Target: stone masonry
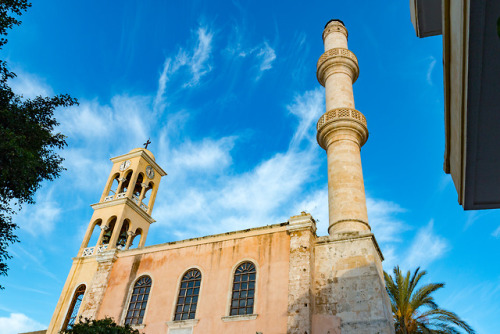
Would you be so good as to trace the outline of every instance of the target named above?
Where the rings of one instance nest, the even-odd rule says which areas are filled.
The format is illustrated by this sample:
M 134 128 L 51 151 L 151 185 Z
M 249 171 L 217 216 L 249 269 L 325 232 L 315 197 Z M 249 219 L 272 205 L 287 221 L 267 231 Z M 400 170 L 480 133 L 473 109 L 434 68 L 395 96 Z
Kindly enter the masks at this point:
M 85 298 L 86 298 L 85 303 L 83 303 L 81 312 L 80 314 L 83 319 L 87 318 L 94 319 L 102 302 L 104 294 L 108 286 L 109 278 L 114 263 L 117 259 L 116 255 L 117 249 L 101 252 L 97 257 L 98 266 L 91 283 L 90 288 Z
M 287 230 L 290 236 L 289 276 L 288 315 L 288 334 L 307 334 L 311 333 L 313 298 L 312 291 L 313 287 L 314 267 L 314 242 L 316 238 L 316 224 L 311 215 L 303 212 L 301 215 L 290 217 Z

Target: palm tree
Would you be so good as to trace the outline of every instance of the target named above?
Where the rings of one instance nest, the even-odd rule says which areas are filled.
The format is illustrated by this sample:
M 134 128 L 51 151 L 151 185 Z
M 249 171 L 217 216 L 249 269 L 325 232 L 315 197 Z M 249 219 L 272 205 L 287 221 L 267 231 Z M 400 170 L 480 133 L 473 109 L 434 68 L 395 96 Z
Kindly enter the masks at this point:
M 405 277 L 397 265 L 393 270 L 395 278 L 384 272 L 386 287 L 391 302 L 396 334 L 460 334 L 462 330 L 471 334 L 476 333 L 469 325 L 458 317 L 455 313 L 439 308 L 432 297 L 432 293 L 444 287 L 444 283 L 428 284 L 416 289 L 420 279 L 428 273 L 417 268 L 411 276 L 409 270 Z

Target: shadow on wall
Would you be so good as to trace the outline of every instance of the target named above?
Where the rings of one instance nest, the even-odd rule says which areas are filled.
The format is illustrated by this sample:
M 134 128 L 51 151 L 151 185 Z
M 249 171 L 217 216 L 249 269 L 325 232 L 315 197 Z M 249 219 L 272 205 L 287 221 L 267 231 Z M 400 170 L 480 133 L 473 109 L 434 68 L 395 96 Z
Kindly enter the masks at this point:
M 388 299 L 386 291 L 375 264 L 373 263 L 352 269 L 340 270 L 335 270 L 334 266 L 328 266 L 328 272 L 318 273 L 313 277 L 312 302 L 309 306 L 309 292 L 302 294 L 289 309 L 298 312 L 308 308 L 312 328 L 304 333 L 304 329 L 294 328 L 288 328 L 288 334 L 371 334 L 394 333 L 392 319 L 392 314 L 388 314 Z

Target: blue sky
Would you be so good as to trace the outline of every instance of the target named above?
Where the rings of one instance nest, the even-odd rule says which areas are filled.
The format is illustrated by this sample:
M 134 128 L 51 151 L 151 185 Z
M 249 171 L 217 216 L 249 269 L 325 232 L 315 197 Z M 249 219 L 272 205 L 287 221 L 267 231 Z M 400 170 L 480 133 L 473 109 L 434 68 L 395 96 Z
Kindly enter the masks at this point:
M 162 181 L 152 216 L 158 221 L 150 229 L 147 245 L 286 221 L 290 217 L 305 209 L 318 219 L 318 235 L 327 235 L 326 154 L 315 141 L 315 123 L 324 110 L 324 91 L 316 79 L 316 61 L 323 51 L 321 35 L 325 23 L 332 18 L 342 18 L 349 31 L 349 47 L 359 58 L 360 76 L 354 87 L 356 106 L 367 117 L 370 138 L 361 151 L 370 222 L 386 258 L 384 266 L 388 271 L 397 263 L 407 270 L 420 266 L 429 271 L 428 282 L 446 282 L 446 287 L 436 295 L 440 305 L 457 313 L 481 333 L 496 333 L 500 324 L 500 270 L 497 256 L 500 243 L 499 210 L 463 212 L 450 176 L 442 171 L 444 144 L 442 66 L 442 37 L 418 39 L 411 25 L 408 2 L 329 1 L 287 2 L 255 1 L 157 1 L 87 2 L 61 1 L 38 1 L 22 18 L 23 24 L 9 33 L 9 41 L 0 55 L 19 76 L 10 85 L 24 97 L 69 93 L 80 100 L 80 106 L 56 112 L 61 131 L 68 136 L 68 147 L 62 152 L 67 170 L 57 181 L 45 183 L 36 195 L 37 205 L 25 206 L 17 218 L 21 243 L 12 246 L 9 276 L 0 280 L 6 289 L 0 292 L 0 328 L 11 333 L 46 328 L 93 211 L 89 205 L 98 201 L 112 165 L 109 158 L 131 151 L 151 137 L 151 149 L 168 175 Z

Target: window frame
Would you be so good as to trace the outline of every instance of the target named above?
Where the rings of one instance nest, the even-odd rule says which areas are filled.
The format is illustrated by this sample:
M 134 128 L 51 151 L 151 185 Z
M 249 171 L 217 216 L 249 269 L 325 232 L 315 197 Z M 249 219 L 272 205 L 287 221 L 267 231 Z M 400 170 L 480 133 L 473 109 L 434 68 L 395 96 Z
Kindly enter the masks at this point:
M 85 289 L 82 295 L 83 295 L 74 323 L 78 320 L 78 316 L 80 313 L 81 306 L 85 297 L 87 290 L 87 284 L 83 282 L 78 284 L 77 284 L 73 291 L 71 299 L 66 309 L 65 316 L 61 326 L 61 330 L 66 330 L 69 324 L 69 312 L 71 308 L 71 313 L 73 313 L 75 304 L 76 304 L 76 294 L 79 288 L 83 286 L 85 287 Z
M 203 279 L 203 275 L 202 271 L 198 268 L 194 267 L 191 267 L 182 274 L 178 284 L 177 294 L 176 295 L 173 313 L 172 321 L 178 321 L 195 320 L 196 318 L 200 298 L 201 294 L 201 287 Z M 184 277 L 185 276 L 192 271 L 198 271 L 200 275 L 199 281 L 198 292 L 197 296 L 198 298 L 196 302 L 196 308 L 194 312 L 195 317 L 194 318 L 182 319 L 175 319 L 178 313 L 177 311 L 177 307 L 179 304 L 179 299 L 181 298 L 180 293 L 181 290 Z M 181 311 L 181 317 L 184 312 Z M 183 303 L 184 307 L 187 304 Z M 192 312 L 188 312 L 188 314 L 190 313 Z
M 179 320 L 172 320 L 168 323 L 179 323 L 183 321 L 186 322 L 196 322 L 200 320 L 196 316 L 198 316 L 198 311 L 200 304 L 200 299 L 202 295 L 203 291 L 204 279 L 205 273 L 203 269 L 199 266 L 195 265 L 196 266 L 190 266 L 184 269 L 178 277 L 177 282 L 172 308 L 170 319 L 175 319 L 176 308 L 180 291 L 181 283 L 184 276 L 189 270 L 196 269 L 200 271 L 202 278 L 200 284 L 200 288 L 198 298 L 197 311 L 196 309 L 195 315 L 195 319 Z
M 230 273 L 231 276 L 229 280 L 229 287 L 228 292 L 226 312 L 224 318 L 233 318 L 244 317 L 244 318 L 257 315 L 258 297 L 258 285 L 260 269 L 255 259 L 245 258 L 240 261 L 234 265 Z M 254 296 L 253 311 L 251 314 L 237 315 L 231 315 L 231 307 L 233 299 L 232 300 L 234 282 L 236 271 L 240 266 L 248 261 L 253 264 L 255 268 L 255 283 Z
M 148 310 L 151 303 L 152 294 L 154 286 L 154 282 L 153 275 L 148 272 L 143 272 L 138 278 L 134 280 L 132 284 L 130 284 L 127 298 L 127 302 L 122 312 L 121 320 L 120 325 L 124 325 L 127 318 L 127 314 L 129 310 L 130 304 L 135 286 L 140 279 L 147 276 L 151 279 L 151 285 L 149 293 L 148 299 L 144 313 L 143 319 L 141 324 L 128 324 L 134 328 L 143 327 L 145 326 L 147 318 Z

